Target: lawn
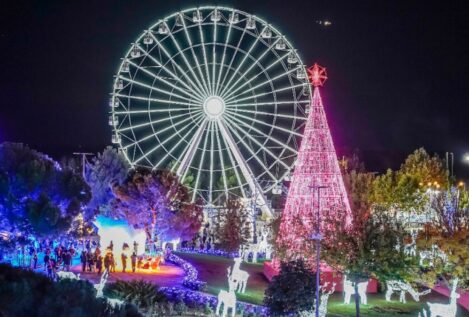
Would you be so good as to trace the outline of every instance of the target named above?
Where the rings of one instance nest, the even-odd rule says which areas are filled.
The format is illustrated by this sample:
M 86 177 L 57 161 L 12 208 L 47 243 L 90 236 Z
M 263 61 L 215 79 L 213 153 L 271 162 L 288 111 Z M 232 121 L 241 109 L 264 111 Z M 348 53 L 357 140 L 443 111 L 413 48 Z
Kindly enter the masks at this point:
M 361 305 L 361 315 L 365 317 L 387 317 L 399 315 L 400 316 L 417 316 L 419 311 L 425 306 L 425 301 L 448 303 L 448 299 L 440 295 L 433 293 L 424 297 L 422 302 L 417 303 L 408 297 L 408 301 L 405 305 L 397 302 L 398 301 L 388 302 L 384 301 L 384 294 L 379 293 L 368 295 L 368 305 Z M 183 253 L 178 253 L 178 255 L 187 260 L 195 266 L 199 272 L 199 279 L 208 283 L 206 292 L 215 295 L 217 295 L 221 289 L 227 289 L 227 268 L 233 264 L 233 260 L 217 256 Z M 250 276 L 248 282 L 245 294 L 236 294 L 239 300 L 255 304 L 262 304 L 264 292 L 269 283 L 262 273 L 263 268 L 262 264 L 254 264 L 242 263 L 241 269 L 249 272 Z M 355 311 L 354 304 L 346 305 L 342 304 L 342 294 L 336 293 L 331 296 L 329 302 L 328 316 L 336 317 L 355 316 Z M 458 307 L 458 317 L 469 317 L 469 313 Z

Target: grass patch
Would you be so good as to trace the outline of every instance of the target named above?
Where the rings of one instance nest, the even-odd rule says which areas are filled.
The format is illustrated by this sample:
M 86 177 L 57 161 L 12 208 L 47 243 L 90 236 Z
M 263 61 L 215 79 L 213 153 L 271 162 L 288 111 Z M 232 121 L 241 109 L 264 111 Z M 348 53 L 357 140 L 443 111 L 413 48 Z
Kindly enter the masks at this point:
M 423 297 L 421 302 L 415 302 L 407 296 L 408 303 L 403 304 L 396 301 L 390 302 L 386 302 L 382 293 L 368 295 L 368 305 L 360 305 L 361 316 L 368 317 L 417 316 L 424 306 L 426 301 L 448 303 L 449 300 L 445 297 L 436 293 L 432 293 Z M 178 255 L 193 264 L 199 272 L 199 278 L 203 281 L 207 282 L 207 289 L 204 291 L 210 294 L 217 295 L 221 289 L 228 290 L 227 275 L 227 268 L 233 265 L 233 260 L 229 258 L 200 254 L 178 253 Z M 268 280 L 262 275 L 263 267 L 262 263 L 254 264 L 242 263 L 241 269 L 247 271 L 250 275 L 245 294 L 237 294 L 238 300 L 258 305 L 262 304 L 264 296 L 264 292 L 268 285 Z M 328 316 L 335 317 L 355 316 L 355 307 L 352 297 L 352 303 L 348 305 L 343 304 L 343 297 L 341 293 L 337 293 L 330 296 L 328 308 Z M 459 306 L 457 317 L 469 317 L 469 313 Z

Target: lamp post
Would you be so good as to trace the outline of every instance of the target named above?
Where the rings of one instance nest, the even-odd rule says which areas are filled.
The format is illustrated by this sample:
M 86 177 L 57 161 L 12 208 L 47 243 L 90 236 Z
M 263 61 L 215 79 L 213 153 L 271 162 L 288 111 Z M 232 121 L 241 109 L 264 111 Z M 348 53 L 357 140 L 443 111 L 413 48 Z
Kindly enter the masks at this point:
M 316 302 L 315 317 L 319 317 L 319 305 L 320 307 L 319 301 L 320 295 L 319 297 L 320 279 L 320 243 L 322 239 L 322 236 L 320 232 L 320 207 L 321 209 L 320 201 L 320 197 L 321 189 L 327 188 L 329 186 L 311 186 L 309 187 L 317 191 L 317 196 L 318 206 L 316 212 L 316 217 L 317 221 L 316 226 L 316 232 L 312 236 L 312 240 L 316 240 L 316 298 Z M 314 200 L 313 205 L 314 207 Z

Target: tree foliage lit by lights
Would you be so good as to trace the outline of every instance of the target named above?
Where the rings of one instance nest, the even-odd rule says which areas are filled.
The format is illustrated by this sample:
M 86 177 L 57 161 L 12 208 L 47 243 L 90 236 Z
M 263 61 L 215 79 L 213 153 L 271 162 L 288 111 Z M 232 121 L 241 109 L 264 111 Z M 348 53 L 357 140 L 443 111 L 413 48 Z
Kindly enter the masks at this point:
M 173 173 L 168 170 L 159 170 L 156 173 L 161 183 L 163 191 L 167 199 L 167 208 L 163 209 L 157 218 L 157 232 L 158 236 L 161 241 L 171 241 L 179 238 L 181 241 L 190 240 L 198 233 L 201 227 L 203 216 L 202 207 L 200 203 L 192 203 L 188 189 L 185 185 L 180 183 L 178 177 Z
M 424 185 L 431 183 L 436 183 L 442 188 L 448 188 L 448 171 L 447 171 L 443 160 L 437 155 L 430 156 L 425 150 L 424 148 L 419 148 L 409 155 L 401 166 L 399 171 L 402 173 L 416 178 L 418 182 Z
M 251 237 L 250 232 L 250 228 L 249 215 L 241 202 L 237 199 L 228 199 L 225 203 L 224 208 L 219 211 L 215 225 L 215 230 L 217 243 L 217 247 L 229 252 L 234 252 L 238 251 L 240 246 L 248 243 Z
M 364 208 L 367 203 L 352 202 L 352 226 L 346 228 L 342 222 L 335 222 L 335 225 L 330 227 L 333 232 L 329 235 L 335 238 L 323 243 L 323 257 L 328 265 L 339 271 L 346 273 L 348 279 L 352 281 L 356 288 L 358 283 L 373 277 L 383 281 L 390 279 L 407 280 L 413 275 L 414 260 L 404 254 L 402 244 L 404 233 L 403 228 L 396 222 L 395 218 L 387 213 L 371 213 L 369 208 Z M 360 302 L 357 289 L 355 289 L 355 295 L 356 315 L 359 316 Z M 359 197 L 359 195 L 350 197 Z
M 61 168 L 58 163 L 47 156 L 19 143 L 2 143 L 0 149 L 0 227 L 5 230 L 25 234 L 34 234 L 38 236 L 49 236 L 58 235 L 68 230 L 74 218 L 78 216 L 84 206 L 89 200 L 91 196 L 89 188 L 80 175 L 75 173 L 70 168 Z
M 401 166 L 399 170 L 395 171 L 388 169 L 385 174 L 377 176 L 375 181 L 372 198 L 376 208 L 388 210 L 403 210 L 421 212 L 423 211 L 428 202 L 423 192 L 429 187 L 441 189 L 447 188 L 448 184 L 448 174 L 445 168 L 444 161 L 436 155 L 430 156 L 423 148 L 419 148 L 409 155 Z
M 106 147 L 103 151 L 93 158 L 91 164 L 86 164 L 85 173 L 85 179 L 92 191 L 93 195 L 87 207 L 92 212 L 98 211 L 101 213 L 106 214 L 109 210 L 109 203 L 114 197 L 113 190 L 112 192 L 113 186 L 121 184 L 126 179 L 130 166 L 125 157 L 112 147 Z
M 130 172 L 127 179 L 120 184 L 113 187 L 113 191 L 116 198 L 111 202 L 111 215 L 117 218 L 126 219 L 133 227 L 143 229 L 147 232 L 147 236 L 150 241 L 155 241 L 155 234 L 159 235 L 162 240 L 168 241 L 180 237 L 183 239 L 189 239 L 200 229 L 201 221 L 201 207 L 196 204 L 191 202 L 188 190 L 184 185 L 180 184 L 177 177 L 169 171 L 157 171 L 139 167 Z
M 469 290 L 469 225 L 468 210 L 466 205 L 462 203 L 466 193 L 457 188 L 453 187 L 446 191 L 443 191 L 432 200 L 431 205 L 432 210 L 436 213 L 436 218 L 434 222 L 426 224 L 424 230 L 420 232 L 417 241 L 418 247 L 423 250 L 432 248 L 431 246 L 436 245 L 449 257 L 447 262 L 436 260 L 433 267 L 426 268 L 423 276 L 428 284 L 433 284 L 438 276 L 445 278 L 451 278 L 458 277 L 460 281 L 459 286 Z
M 404 229 L 392 213 L 374 209 L 373 193 L 376 180 L 375 174 L 366 172 L 360 163 L 360 168 L 349 168 L 344 175 L 344 182 L 350 202 L 352 220 L 350 226 L 346 226 L 340 221 L 332 221 L 332 226 L 328 227 L 329 231 L 325 233 L 332 238 L 323 242 L 323 256 L 327 264 L 338 270 L 347 274 L 347 278 L 357 287 L 357 283 L 368 280 L 371 276 L 384 281 L 390 279 L 407 280 L 412 276 L 415 259 L 406 256 L 403 251 L 403 240 L 405 233 Z M 357 289 L 355 289 L 355 301 L 357 317 L 359 316 L 360 306 Z

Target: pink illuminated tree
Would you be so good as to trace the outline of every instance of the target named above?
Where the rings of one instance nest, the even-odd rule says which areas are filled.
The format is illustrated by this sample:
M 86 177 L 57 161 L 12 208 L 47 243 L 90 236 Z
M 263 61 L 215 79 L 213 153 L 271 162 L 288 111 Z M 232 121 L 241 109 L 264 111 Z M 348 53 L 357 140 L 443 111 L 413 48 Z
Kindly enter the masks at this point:
M 282 216 L 277 242 L 277 249 L 280 260 L 292 260 L 300 258 L 309 259 L 314 251 L 314 242 L 311 238 L 318 228 L 324 236 L 325 231 L 331 232 L 331 224 L 341 220 L 345 223 L 350 223 L 350 208 L 335 150 L 318 87 L 322 86 L 327 76 L 324 68 L 315 64 L 308 70 L 314 91 L 305 128 L 294 171 L 285 207 Z M 317 220 L 318 209 L 321 214 Z M 327 235 L 323 239 L 328 240 Z

